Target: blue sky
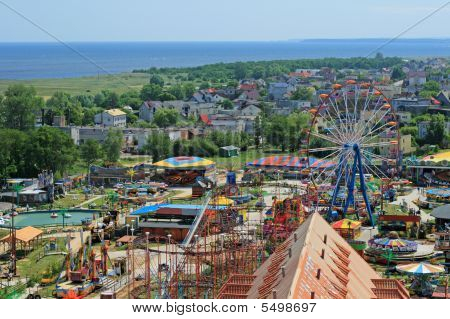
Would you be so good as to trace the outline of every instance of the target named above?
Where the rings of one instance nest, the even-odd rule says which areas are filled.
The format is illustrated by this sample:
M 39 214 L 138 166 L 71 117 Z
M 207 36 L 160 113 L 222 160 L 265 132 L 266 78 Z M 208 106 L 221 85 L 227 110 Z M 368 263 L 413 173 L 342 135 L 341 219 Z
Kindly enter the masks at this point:
M 446 2 L 445 0 L 328 0 L 256 0 L 130 0 L 0 0 L 0 38 L 0 42 L 24 41 L 53 41 L 50 37 L 3 6 L 1 2 L 5 2 L 25 16 L 63 41 L 254 41 L 261 41 L 318 38 L 392 38 Z M 450 37 L 450 4 L 448 6 L 404 35 L 403 38 Z

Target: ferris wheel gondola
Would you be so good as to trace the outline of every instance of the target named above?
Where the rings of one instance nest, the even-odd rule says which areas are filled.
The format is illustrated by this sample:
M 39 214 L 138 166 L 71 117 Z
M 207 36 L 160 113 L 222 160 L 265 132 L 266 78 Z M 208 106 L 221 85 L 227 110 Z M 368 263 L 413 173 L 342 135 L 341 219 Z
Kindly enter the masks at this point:
M 358 83 L 352 79 L 343 84 L 335 84 L 330 94 L 320 94 L 319 99 L 319 106 L 311 110 L 312 118 L 311 125 L 308 131 L 306 155 L 310 157 L 319 157 L 335 164 L 326 169 L 319 167 L 309 167 L 310 171 L 309 177 L 312 185 L 311 189 L 315 194 L 317 207 L 325 201 L 328 219 L 332 219 L 335 209 L 339 209 L 345 218 L 346 213 L 355 213 L 359 219 L 359 212 L 365 211 L 369 217 L 370 225 L 374 223 L 372 215 L 373 199 L 368 193 L 370 190 L 367 185 L 368 179 L 372 177 L 379 180 L 383 178 L 391 178 L 398 173 L 401 158 L 400 149 L 400 134 L 396 114 L 387 97 L 376 87 L 368 83 Z M 326 192 L 319 192 L 320 185 L 325 189 L 331 189 L 331 195 Z

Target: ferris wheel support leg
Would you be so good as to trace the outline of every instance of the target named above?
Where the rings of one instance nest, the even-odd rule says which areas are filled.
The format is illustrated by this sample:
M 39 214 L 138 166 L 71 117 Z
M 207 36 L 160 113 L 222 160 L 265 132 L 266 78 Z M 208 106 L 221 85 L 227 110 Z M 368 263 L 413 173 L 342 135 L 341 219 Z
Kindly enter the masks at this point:
M 348 195 L 345 204 L 343 213 L 343 217 L 345 218 L 349 205 L 354 203 L 354 191 L 356 178 L 357 164 L 357 158 L 356 155 L 352 166 L 352 172 L 351 176 L 350 183 L 348 183 Z M 357 211 L 356 212 L 357 216 L 357 217 L 359 221 L 359 215 Z M 362 174 L 360 171 L 360 175 Z
M 337 196 L 339 192 L 340 187 L 340 183 L 342 176 L 342 168 L 344 159 L 344 155 L 345 154 L 341 155 L 339 162 L 339 168 L 337 173 L 337 177 L 336 186 L 333 192 L 333 194 L 329 209 L 328 208 L 327 219 L 331 222 L 332 220 L 332 214 L 333 208 L 335 204 Z
M 362 164 L 361 156 L 359 147 L 356 147 L 355 152 L 355 157 L 356 155 L 355 161 L 358 161 L 358 169 L 359 169 L 361 192 L 362 192 L 370 222 L 371 226 L 374 227 L 374 225 L 372 213 L 370 203 L 368 199 L 365 182 L 364 178 L 364 174 Z

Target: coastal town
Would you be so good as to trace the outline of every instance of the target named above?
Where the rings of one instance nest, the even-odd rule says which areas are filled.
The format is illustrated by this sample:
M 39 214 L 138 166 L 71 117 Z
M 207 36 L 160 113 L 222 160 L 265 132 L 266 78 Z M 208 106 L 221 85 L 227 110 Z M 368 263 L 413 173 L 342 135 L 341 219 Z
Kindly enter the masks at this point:
M 49 89 L 13 83 L 0 92 L 0 298 L 193 299 L 370 299 L 449 298 L 448 275 L 450 260 L 450 60 L 446 58 L 411 58 L 385 57 L 380 53 L 370 58 L 334 58 L 212 64 L 199 67 L 141 69 L 128 74 L 146 79 L 141 85 L 122 84 L 119 89 L 106 87 L 95 91 L 65 92 L 63 88 Z

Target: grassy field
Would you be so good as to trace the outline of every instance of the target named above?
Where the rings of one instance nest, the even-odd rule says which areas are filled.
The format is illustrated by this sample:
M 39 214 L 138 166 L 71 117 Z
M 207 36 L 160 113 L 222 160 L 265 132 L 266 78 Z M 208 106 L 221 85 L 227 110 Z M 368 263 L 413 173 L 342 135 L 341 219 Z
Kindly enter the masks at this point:
M 58 91 L 63 91 L 73 95 L 82 94 L 91 94 L 93 95 L 103 90 L 109 90 L 114 91 L 120 94 L 130 90 L 131 89 L 140 90 L 143 85 L 148 83 L 149 79 L 149 74 L 139 73 L 123 73 L 115 75 L 102 75 L 98 77 L 61 78 L 59 79 L 42 79 L 20 80 L 0 80 L 0 94 L 4 92 L 9 85 L 19 83 L 26 85 L 31 85 L 36 88 L 38 95 L 45 97 L 49 97 Z

